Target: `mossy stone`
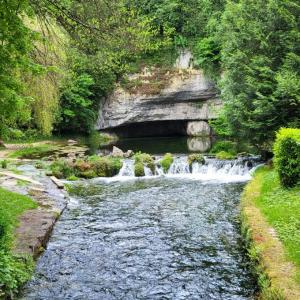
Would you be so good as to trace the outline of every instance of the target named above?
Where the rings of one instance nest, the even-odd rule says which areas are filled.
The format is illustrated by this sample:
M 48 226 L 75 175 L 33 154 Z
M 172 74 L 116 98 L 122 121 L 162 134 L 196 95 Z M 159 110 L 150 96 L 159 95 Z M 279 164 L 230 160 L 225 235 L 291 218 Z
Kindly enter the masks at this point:
M 139 162 L 137 162 L 136 164 L 135 162 L 134 168 L 134 172 L 136 177 L 141 177 L 145 176 L 144 167 L 143 163 Z

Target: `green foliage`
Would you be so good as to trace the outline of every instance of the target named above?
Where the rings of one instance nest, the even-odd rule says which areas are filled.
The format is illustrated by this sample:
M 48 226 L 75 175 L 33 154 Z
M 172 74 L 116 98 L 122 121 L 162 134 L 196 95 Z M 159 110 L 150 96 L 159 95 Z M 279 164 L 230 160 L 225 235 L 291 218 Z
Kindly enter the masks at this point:
M 195 66 L 201 67 L 201 68 L 205 70 L 206 74 L 210 77 L 214 79 L 217 79 L 220 73 L 220 61 L 221 57 L 220 50 L 220 46 L 216 41 L 214 37 L 210 36 L 211 37 L 206 37 L 202 39 L 196 44 L 194 48 L 195 62 Z
M 23 87 L 21 79 L 21 72 L 27 72 L 31 70 L 33 66 L 30 59 L 29 54 L 32 47 L 32 42 L 35 38 L 34 33 L 25 26 L 21 18 L 31 12 L 27 0 L 13 0 L 8 2 L 4 1 L 0 1 L 0 41 L 1 45 L 0 50 L 0 109 L 0 136 L 7 137 L 9 128 L 12 128 L 18 125 L 22 125 L 30 119 L 30 112 L 29 107 L 30 103 L 30 99 L 23 95 Z
M 234 155 L 235 154 L 237 154 L 237 145 L 235 142 L 224 140 L 219 140 L 214 143 L 212 148 L 210 151 L 210 153 L 217 153 L 221 151 L 225 151 L 230 153 Z
M 139 164 L 138 169 L 141 170 L 141 168 L 140 164 L 149 168 L 154 175 L 155 171 L 155 163 L 153 158 L 150 154 L 138 152 L 134 155 L 135 165 Z
M 123 165 L 121 160 L 119 158 L 109 157 L 100 157 L 96 155 L 88 157 L 86 160 L 80 159 L 76 160 L 74 163 L 63 159 L 58 160 L 52 163 L 50 168 L 52 172 L 52 174 L 58 178 L 66 178 L 69 180 L 75 180 L 78 178 L 85 178 L 89 179 L 97 177 L 112 177 L 118 174 Z
M 242 0 L 237 2 L 228 2 L 219 27 L 218 37 L 221 43 L 221 53 L 223 74 L 220 85 L 225 105 L 223 119 L 226 130 L 233 136 L 249 141 L 261 148 L 270 148 L 270 142 L 274 139 L 275 131 L 284 126 L 290 126 L 295 127 L 299 126 L 300 103 L 299 92 L 300 73 L 299 62 L 300 39 L 299 30 L 299 6 L 296 1 L 278 1 L 266 0 L 252 1 Z
M 41 158 L 50 154 L 57 150 L 58 148 L 57 146 L 48 144 L 43 144 L 45 145 L 34 146 L 26 147 L 15 151 L 9 155 L 9 157 L 14 158 L 23 158 L 30 159 Z
M 7 169 L 8 163 L 8 161 L 7 160 L 3 160 L 0 162 L 1 168 L 6 169 Z
M 226 151 L 221 151 L 216 153 L 216 157 L 217 159 L 226 160 L 230 160 L 236 158 L 236 155 Z
M 141 162 L 136 162 L 134 165 L 134 173 L 136 177 L 141 177 L 145 176 L 144 168 L 144 164 Z
M 65 160 L 61 159 L 52 163 L 50 167 L 51 170 L 53 175 L 58 178 L 60 179 L 63 178 L 67 178 L 74 175 L 74 171 L 70 163 Z
M 92 94 L 91 90 L 94 83 L 93 77 L 85 73 L 80 75 L 74 74 L 66 83 L 62 90 L 61 101 L 61 121 L 58 126 L 59 130 L 63 131 L 86 132 L 91 131 L 96 120 L 96 114 L 94 110 L 92 105 L 93 103 L 90 97 Z
M 201 164 L 204 164 L 205 163 L 205 159 L 203 155 L 199 153 L 193 153 L 195 154 L 190 154 L 188 157 L 188 163 L 190 167 L 194 162 Z
M 174 160 L 173 155 L 170 153 L 166 153 L 163 158 L 159 162 L 163 169 L 164 173 L 167 173 L 171 166 Z
M 13 232 L 17 224 L 18 216 L 28 209 L 33 209 L 37 207 L 37 204 L 27 197 L 19 194 L 10 192 L 4 189 L 0 188 L 0 246 L 0 298 L 4 295 L 11 296 L 18 291 L 18 290 L 30 277 L 33 270 L 33 264 L 31 259 L 27 259 L 24 257 L 20 257 L 16 256 L 11 253 L 11 248 L 13 244 Z
M 277 133 L 273 151 L 274 151 L 274 156 L 275 166 L 279 176 L 281 184 L 285 187 L 292 187 L 300 183 L 300 129 L 282 128 Z
M 102 177 L 112 177 L 118 174 L 118 173 L 122 167 L 122 162 L 120 158 L 108 157 L 101 157 L 94 155 L 96 156 L 93 156 L 89 157 L 88 161 L 91 165 L 92 170 L 93 169 L 97 176 Z

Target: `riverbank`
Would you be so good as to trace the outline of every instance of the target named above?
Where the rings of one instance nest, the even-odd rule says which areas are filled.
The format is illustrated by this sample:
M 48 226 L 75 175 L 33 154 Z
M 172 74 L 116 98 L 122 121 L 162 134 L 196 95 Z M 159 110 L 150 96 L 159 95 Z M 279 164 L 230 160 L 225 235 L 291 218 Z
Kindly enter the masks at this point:
M 63 191 L 59 190 L 49 177 L 47 177 L 44 170 L 36 169 L 34 161 L 29 162 L 18 162 L 18 164 L 9 163 L 8 168 L 0 170 L 0 260 L 0 299 L 10 299 L 15 295 L 26 281 L 30 279 L 32 273 L 34 268 L 34 261 L 43 251 L 51 234 L 54 225 L 65 208 L 67 203 L 67 194 Z
M 291 189 L 283 189 L 280 185 L 278 177 L 275 171 L 269 167 L 263 167 L 256 171 L 255 175 L 251 182 L 246 186 L 242 199 L 242 215 L 243 231 L 247 241 L 248 253 L 251 259 L 254 263 L 254 270 L 258 276 L 258 282 L 261 290 L 260 299 L 280 299 L 295 300 L 300 299 L 300 257 L 299 253 L 300 245 L 300 188 L 298 187 Z

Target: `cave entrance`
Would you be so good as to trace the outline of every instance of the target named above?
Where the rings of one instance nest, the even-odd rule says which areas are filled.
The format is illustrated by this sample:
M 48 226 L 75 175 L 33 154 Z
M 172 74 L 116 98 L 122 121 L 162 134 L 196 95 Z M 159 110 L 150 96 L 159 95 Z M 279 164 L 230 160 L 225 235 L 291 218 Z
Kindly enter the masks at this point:
M 141 137 L 153 137 L 176 136 L 186 136 L 187 121 L 181 121 L 175 120 L 173 121 L 156 121 L 139 123 L 135 123 L 117 127 L 113 128 L 115 129 L 110 129 L 109 132 L 114 133 L 122 138 Z

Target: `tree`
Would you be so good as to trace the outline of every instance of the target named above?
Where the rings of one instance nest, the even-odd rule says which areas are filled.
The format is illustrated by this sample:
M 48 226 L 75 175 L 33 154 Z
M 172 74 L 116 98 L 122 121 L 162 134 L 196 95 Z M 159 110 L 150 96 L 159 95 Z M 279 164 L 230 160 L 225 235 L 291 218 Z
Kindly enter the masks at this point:
M 36 37 L 35 33 L 25 26 L 22 19 L 26 17 L 31 13 L 27 0 L 12 0 L 8 1 L 0 1 L 0 113 L 0 136 L 5 137 L 8 135 L 10 129 L 14 128 L 17 124 L 21 125 L 30 119 L 30 98 L 23 95 L 23 87 L 21 77 L 22 72 L 26 72 L 34 69 L 34 65 L 29 57 L 29 53 L 32 48 L 32 42 Z
M 221 82 L 222 97 L 225 102 L 225 109 L 223 114 L 225 121 L 222 126 L 227 126 L 232 135 L 240 138 L 249 140 L 258 146 L 268 147 L 267 142 L 273 140 L 275 132 L 282 126 L 300 126 L 300 102 L 299 92 L 300 72 L 299 66 L 300 42 L 300 24 L 299 20 L 300 14 L 300 7 L 298 1 L 288 1 L 260 0 L 254 1 L 242 0 L 238 2 L 229 2 L 222 17 L 221 29 L 219 35 L 221 42 L 221 55 L 223 72 L 223 78 Z

